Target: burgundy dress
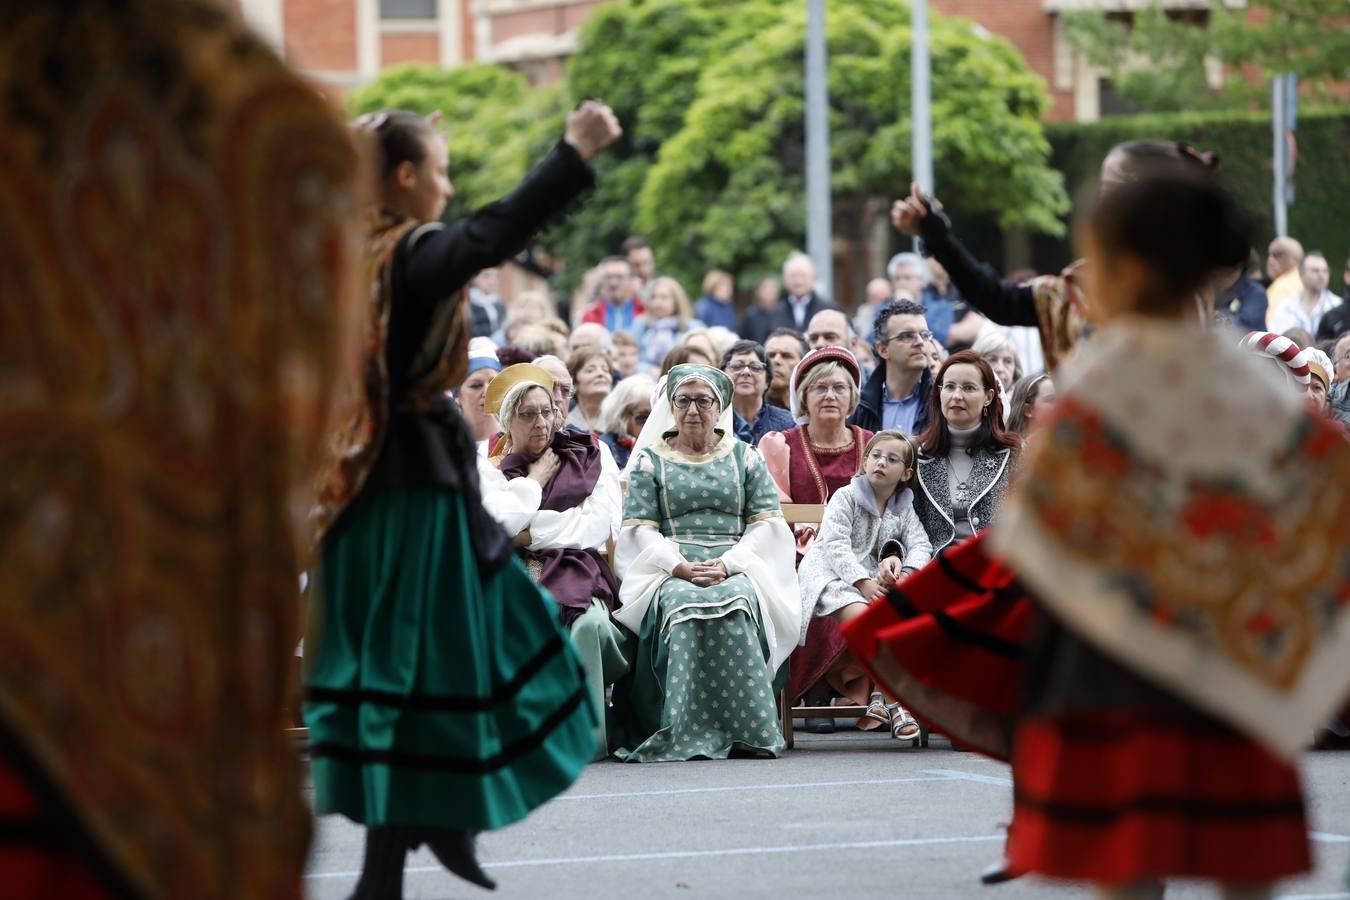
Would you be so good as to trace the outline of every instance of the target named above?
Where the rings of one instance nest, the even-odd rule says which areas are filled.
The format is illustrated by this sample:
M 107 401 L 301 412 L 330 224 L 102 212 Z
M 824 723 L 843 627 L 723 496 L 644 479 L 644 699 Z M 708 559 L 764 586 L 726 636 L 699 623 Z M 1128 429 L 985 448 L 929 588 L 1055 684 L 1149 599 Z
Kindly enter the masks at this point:
M 863 448 L 872 435 L 870 431 L 854 426 L 848 426 L 854 438 L 851 446 L 838 450 L 823 450 L 810 443 L 805 425 L 783 432 L 789 452 L 789 472 L 791 501 L 795 503 L 827 503 L 836 491 L 846 486 L 861 469 Z M 806 644 L 794 651 L 790 659 L 789 696 L 794 700 L 805 693 L 839 663 L 846 646 L 838 624 L 831 616 L 813 618 L 808 628 Z

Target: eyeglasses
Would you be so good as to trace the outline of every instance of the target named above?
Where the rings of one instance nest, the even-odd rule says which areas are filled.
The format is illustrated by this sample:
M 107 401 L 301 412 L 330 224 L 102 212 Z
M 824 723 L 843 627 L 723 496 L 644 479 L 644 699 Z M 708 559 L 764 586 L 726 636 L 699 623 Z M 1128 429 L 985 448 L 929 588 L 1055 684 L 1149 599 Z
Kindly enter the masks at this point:
M 650 416 L 649 410 L 635 414 L 630 414 L 633 420 L 634 421 L 639 424 L 645 424 Z
M 715 402 L 713 398 L 705 396 L 693 397 L 686 395 L 679 395 L 674 398 L 673 405 L 680 410 L 687 410 L 691 404 L 695 404 L 700 411 L 707 411 L 711 409 Z
M 555 384 L 554 389 L 555 396 L 565 399 L 570 397 L 573 392 L 573 385 Z
M 968 395 L 980 393 L 984 390 L 981 386 L 969 383 L 959 385 L 951 382 L 944 382 L 940 387 L 941 392 L 947 394 L 951 394 L 959 392 Z
M 523 421 L 531 424 L 540 419 L 546 422 L 551 421 L 555 415 L 555 411 L 552 407 L 536 410 L 518 410 L 515 415 Z
M 898 456 L 878 450 L 873 450 L 868 455 L 868 460 L 880 463 L 883 462 L 889 465 L 896 466 L 907 464 L 907 460 Z
M 748 370 L 755 374 L 762 373 L 767 370 L 764 364 L 756 362 L 749 363 L 745 362 L 735 362 L 728 364 L 725 368 L 725 372 L 733 374 Z
M 822 384 L 811 385 L 810 392 L 814 397 L 824 397 L 828 395 L 837 395 L 844 398 L 850 394 L 850 385 L 837 383 L 827 384 Z
M 922 331 L 902 331 L 888 338 L 884 343 L 890 343 L 896 341 L 911 344 L 925 342 L 933 338 L 933 332 L 926 330 Z

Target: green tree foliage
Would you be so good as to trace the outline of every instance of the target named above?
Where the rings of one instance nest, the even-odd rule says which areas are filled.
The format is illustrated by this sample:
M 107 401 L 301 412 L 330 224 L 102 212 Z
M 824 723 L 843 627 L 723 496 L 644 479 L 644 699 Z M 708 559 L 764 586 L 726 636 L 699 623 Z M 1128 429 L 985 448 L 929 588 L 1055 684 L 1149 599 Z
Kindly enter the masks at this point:
M 508 193 L 561 133 L 563 118 L 558 87 L 532 88 L 524 76 L 498 65 L 472 65 L 446 70 L 424 65 L 405 65 L 387 69 L 378 79 L 348 96 L 348 107 L 353 115 L 388 108 L 401 108 L 425 114 L 440 112 L 450 158 L 450 174 L 457 195 L 445 214 L 451 219 Z
M 1085 10 L 1065 14 L 1066 33 L 1072 45 L 1111 76 L 1117 92 L 1144 110 L 1156 112 L 1269 106 L 1271 77 L 1286 72 L 1299 75 L 1304 96 L 1313 102 L 1334 100 L 1335 85 L 1350 81 L 1350 9 L 1345 0 L 1251 0 L 1242 8 L 1231 9 L 1221 0 L 1212 0 L 1208 15 L 1170 14 L 1156 4 L 1135 12 L 1132 21 Z M 1221 65 L 1222 76 L 1215 85 L 1208 82 L 1205 65 Z
M 568 291 L 588 266 L 616 250 L 625 236 L 641 232 L 656 244 L 658 267 L 693 287 L 713 265 L 735 272 L 743 282 L 777 269 L 788 251 L 804 243 L 803 68 L 804 11 L 799 0 L 624 0 L 599 7 L 581 30 L 579 51 L 568 63 L 565 80 L 554 89 L 534 93 L 515 74 L 482 65 L 444 72 L 418 67 L 395 68 L 350 98 L 354 113 L 387 106 L 442 111 L 449 129 L 452 176 L 464 201 L 475 206 L 509 189 L 561 130 L 562 112 L 586 97 L 599 97 L 612 104 L 625 128 L 624 138 L 598 160 L 598 189 L 566 225 L 548 234 L 549 248 L 570 263 L 558 287 Z M 969 211 L 995 213 L 1003 225 L 1060 235 L 1068 203 L 1060 177 L 1049 165 L 1050 150 L 1040 120 L 1046 104 L 1045 88 L 1012 46 L 961 20 L 934 16 L 931 25 L 936 175 L 941 196 Z M 829 15 L 832 179 L 837 233 L 864 240 L 874 220 L 910 183 L 909 18 L 907 5 L 896 0 L 830 0 Z
M 662 250 L 662 265 L 690 280 L 711 262 L 738 272 L 773 271 L 790 248 L 800 246 L 804 237 L 803 74 L 804 11 L 800 3 L 772 3 L 779 13 L 774 23 L 706 64 L 680 130 L 663 144 L 639 197 L 636 225 Z M 934 155 L 940 194 L 963 209 L 998 213 L 1002 225 L 1062 233 L 1061 215 L 1067 205 L 1060 176 L 1048 166 L 1049 148 L 1039 120 L 1046 102 L 1044 86 L 1008 43 L 983 36 L 962 20 L 935 18 L 932 25 Z M 887 0 L 839 0 L 828 8 L 832 187 L 836 233 L 863 239 L 876 213 L 911 182 L 908 8 Z

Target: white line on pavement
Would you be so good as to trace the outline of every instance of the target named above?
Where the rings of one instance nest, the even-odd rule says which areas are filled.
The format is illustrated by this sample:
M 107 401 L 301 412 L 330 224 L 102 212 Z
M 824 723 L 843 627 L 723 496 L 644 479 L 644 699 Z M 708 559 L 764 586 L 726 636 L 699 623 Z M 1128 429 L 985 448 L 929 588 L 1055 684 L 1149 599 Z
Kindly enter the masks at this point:
M 992 835 L 902 839 L 883 841 L 849 842 L 770 847 L 753 847 L 695 851 L 678 851 L 561 858 L 535 859 L 482 863 L 484 868 L 493 869 L 523 867 L 666 860 L 766 854 L 784 854 L 819 851 L 873 849 L 964 843 L 998 842 L 1006 840 L 1006 834 L 1001 832 Z M 305 875 L 306 879 L 352 878 L 359 875 L 358 871 L 312 873 Z M 404 873 L 432 872 L 442 870 L 437 865 L 407 868 Z
M 799 783 L 745 785 L 641 791 L 567 795 L 559 796 L 557 800 L 566 801 L 655 796 L 667 796 L 689 794 L 758 790 L 794 789 L 864 785 L 872 786 L 877 785 L 929 782 L 950 780 L 949 776 L 921 778 L 877 779 Z
M 934 775 L 949 779 L 956 779 L 1001 786 L 1011 786 L 1012 783 L 1010 779 L 955 770 L 945 769 L 924 769 L 923 774 Z
M 1275 900 L 1350 900 L 1350 892 L 1338 892 L 1336 893 L 1314 894 L 1280 895 Z
M 1350 836 L 1313 831 L 1309 833 L 1310 838 L 1315 842 L 1326 843 L 1350 843 Z M 1350 897 L 1350 893 L 1343 893 L 1342 896 Z

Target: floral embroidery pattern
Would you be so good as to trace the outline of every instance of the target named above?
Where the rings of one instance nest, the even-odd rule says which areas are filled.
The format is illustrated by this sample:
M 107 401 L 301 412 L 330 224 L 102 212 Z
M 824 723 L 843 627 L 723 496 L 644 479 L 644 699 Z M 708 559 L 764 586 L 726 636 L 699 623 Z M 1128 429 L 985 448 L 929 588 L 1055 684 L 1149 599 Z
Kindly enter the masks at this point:
M 1287 450 L 1271 463 L 1272 495 L 1258 496 L 1247 486 L 1230 481 L 1178 476 L 1134 453 L 1121 434 L 1071 397 L 1062 399 L 1049 433 L 1034 444 L 1021 494 L 1029 511 L 1065 551 L 1099 571 L 1104 582 L 1122 590 L 1133 600 L 1136 611 L 1157 624 L 1211 645 L 1262 682 L 1281 690 L 1293 685 L 1321 633 L 1332 625 L 1338 609 L 1350 603 L 1350 568 L 1330 523 L 1344 522 L 1350 514 L 1350 449 L 1329 423 L 1299 429 Z

